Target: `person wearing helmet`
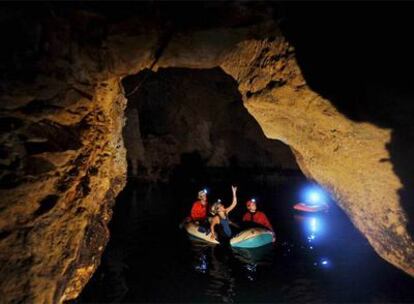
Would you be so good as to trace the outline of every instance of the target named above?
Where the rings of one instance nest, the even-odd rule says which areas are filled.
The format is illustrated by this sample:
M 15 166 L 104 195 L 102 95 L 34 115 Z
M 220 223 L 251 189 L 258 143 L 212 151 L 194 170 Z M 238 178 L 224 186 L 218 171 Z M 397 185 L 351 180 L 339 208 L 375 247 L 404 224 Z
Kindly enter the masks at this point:
M 198 200 L 193 203 L 189 216 L 185 217 L 181 223 L 178 225 L 181 230 L 187 223 L 192 222 L 199 226 L 199 231 L 208 233 L 209 231 L 208 205 L 207 196 L 207 190 L 203 189 L 198 192 Z
M 223 233 L 226 238 L 231 238 L 232 232 L 230 226 L 230 221 L 228 217 L 229 213 L 236 207 L 237 203 L 237 199 L 236 195 L 237 187 L 233 186 L 232 187 L 233 199 L 231 205 L 226 209 L 220 200 L 214 203 L 211 208 L 211 213 L 213 216 L 211 220 L 210 226 L 211 236 L 209 236 L 213 239 L 217 239 L 217 235 L 216 226 L 219 225 L 222 229 Z
M 193 221 L 198 224 L 201 222 L 205 222 L 207 220 L 208 210 L 207 191 L 208 190 L 204 189 L 198 192 L 198 200 L 194 202 L 191 209 L 190 218 Z
M 273 232 L 273 228 L 270 222 L 264 212 L 260 211 L 257 210 L 257 205 L 255 199 L 252 199 L 246 202 L 246 206 L 248 211 L 244 214 L 243 219 L 242 217 L 243 222 L 250 223 L 254 223 L 258 225 L 263 226 L 267 228 Z

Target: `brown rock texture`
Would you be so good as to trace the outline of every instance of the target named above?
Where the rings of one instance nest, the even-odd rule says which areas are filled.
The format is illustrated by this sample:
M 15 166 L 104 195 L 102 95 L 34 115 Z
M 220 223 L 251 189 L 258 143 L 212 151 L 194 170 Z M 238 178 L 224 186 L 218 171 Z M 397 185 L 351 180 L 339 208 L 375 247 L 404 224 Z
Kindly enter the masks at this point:
M 0 298 L 5 302 L 58 303 L 75 298 L 95 270 L 108 237 L 107 223 L 111 216 L 112 202 L 125 183 L 126 159 L 121 133 L 126 100 L 119 80 L 149 67 L 154 70 L 169 67 L 194 68 L 220 68 L 237 81 L 245 106 L 258 122 L 267 137 L 280 140 L 291 147 L 303 172 L 326 188 L 337 200 L 359 230 L 363 233 L 380 256 L 413 276 L 414 243 L 408 229 L 410 215 L 403 209 L 401 195 L 402 181 L 395 171 L 396 162 L 389 162 L 396 154 L 403 164 L 409 158 L 403 143 L 390 153 L 389 146 L 394 130 L 368 123 L 354 121 L 340 113 L 332 102 L 322 97 L 307 85 L 295 56 L 295 51 L 282 34 L 270 8 L 263 4 L 211 3 L 200 9 L 196 4 L 192 14 L 173 15 L 181 9 L 147 3 L 132 9 L 126 6 L 87 9 L 81 5 L 65 8 L 51 6 L 20 9 L 10 5 L 3 10 L 0 21 L 3 36 L 8 42 L 4 48 L 6 59 L 1 61 L 0 112 L 1 129 L 0 140 L 0 180 L 2 200 L 0 204 Z M 11 22 L 16 31 L 8 31 Z
M 2 276 L 1 285 L 2 298 L 12 301 L 21 300 L 25 302 L 56 302 L 76 296 L 79 290 L 86 282 L 99 264 L 100 256 L 108 238 L 107 224 L 111 217 L 111 207 L 114 199 L 125 183 L 125 151 L 123 147 L 121 134 L 123 113 L 126 101 L 119 90 L 118 79 L 101 83 L 99 87 L 91 88 L 91 99 L 78 93 L 71 101 L 70 107 L 47 113 L 47 105 L 36 110 L 45 111 L 44 115 L 34 116 L 31 111 L 18 108 L 1 119 L 13 121 L 13 132 L 9 132 L 2 143 L 13 162 L 2 173 L 2 197 L 0 227 L 2 234 L 0 245 L 1 272 Z M 69 90 L 67 94 L 72 94 L 73 90 Z
M 1 154 L 0 192 L 2 199 L 0 205 L 0 297 L 4 303 L 57 303 L 76 297 L 96 269 L 109 236 L 107 225 L 111 217 L 114 199 L 125 184 L 126 158 L 121 133 L 124 122 L 123 117 L 126 103 L 119 77 L 112 77 L 100 67 L 99 56 L 95 57 L 94 50 L 100 48 L 99 31 L 88 34 L 99 36 L 85 44 L 78 29 L 83 26 L 82 22 L 98 22 L 100 18 L 82 13 L 63 18 L 46 16 L 40 22 L 34 9 L 34 20 L 21 18 L 21 44 L 13 45 L 11 61 L 1 64 L 2 76 L 0 116 L 1 126 L 0 148 Z M 17 18 L 22 17 L 19 10 L 12 9 L 10 13 Z

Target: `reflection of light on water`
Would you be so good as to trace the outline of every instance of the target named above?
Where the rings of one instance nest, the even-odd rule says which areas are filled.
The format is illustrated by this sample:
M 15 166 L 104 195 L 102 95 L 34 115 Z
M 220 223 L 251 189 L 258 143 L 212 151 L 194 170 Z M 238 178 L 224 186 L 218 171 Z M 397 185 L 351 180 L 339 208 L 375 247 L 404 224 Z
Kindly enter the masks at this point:
M 255 281 L 256 277 L 255 277 L 257 270 L 257 264 L 246 264 L 245 266 L 248 272 L 247 278 L 251 281 Z
M 311 227 L 311 231 L 314 232 L 318 231 L 317 230 L 316 222 L 316 218 L 311 218 L 311 222 L 310 223 Z
M 321 258 L 318 262 L 314 262 L 313 264 L 314 266 L 318 266 L 322 268 L 327 268 L 331 267 L 332 264 L 330 260 L 326 258 Z
M 232 270 L 229 264 L 229 255 L 226 253 L 222 253 L 218 252 L 218 248 L 213 247 L 211 253 L 211 263 L 207 272 L 209 276 L 209 283 L 206 290 L 205 289 L 206 294 L 215 298 L 214 302 L 219 302 L 232 303 L 235 295 L 235 286 L 236 281 Z M 218 297 L 219 301 L 216 301 Z
M 314 217 L 303 217 L 303 226 L 308 242 L 311 242 L 322 235 L 324 233 L 324 229 L 325 227 L 323 219 L 320 217 L 312 216 Z
M 295 219 L 301 224 L 301 228 L 306 238 L 305 241 L 308 245 L 304 247 L 309 248 L 309 252 L 312 252 L 312 262 L 315 267 L 327 269 L 332 266 L 332 262 L 326 257 L 320 256 L 319 248 L 319 244 L 324 241 L 323 237 L 327 229 L 327 223 L 325 217 L 318 215 L 313 215 L 311 216 L 295 216 Z
M 252 282 L 257 280 L 257 276 L 259 271 L 261 267 L 265 266 L 266 268 L 270 266 L 273 262 L 273 244 L 270 244 L 256 248 L 233 248 L 234 255 L 242 264 L 243 268 L 245 271 L 245 275 L 248 280 Z M 287 245 L 286 241 L 284 244 Z
M 320 227 L 321 227 L 319 218 L 314 217 L 306 218 L 308 217 L 304 218 L 304 226 L 305 233 L 307 237 L 308 242 L 310 243 L 315 240 L 317 236 L 320 231 Z
M 208 269 L 208 265 L 207 258 L 206 254 L 201 254 L 198 260 L 198 264 L 194 265 L 195 270 L 204 274 L 205 273 L 206 273 Z

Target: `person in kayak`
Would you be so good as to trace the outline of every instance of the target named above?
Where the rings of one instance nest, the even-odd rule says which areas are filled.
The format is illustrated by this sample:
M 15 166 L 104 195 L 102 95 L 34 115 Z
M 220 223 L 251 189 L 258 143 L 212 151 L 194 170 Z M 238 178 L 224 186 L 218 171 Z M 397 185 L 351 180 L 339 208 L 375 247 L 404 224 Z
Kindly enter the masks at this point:
M 209 225 L 208 212 L 207 190 L 203 189 L 198 192 L 198 200 L 193 203 L 190 213 L 190 216 L 185 217 L 183 221 L 179 225 L 180 230 L 188 223 L 193 222 L 199 226 L 200 231 L 207 232 L 209 231 Z
M 208 212 L 207 191 L 204 189 L 198 192 L 198 200 L 193 203 L 191 210 L 189 219 L 193 221 L 197 224 L 203 223 L 204 225 L 207 220 Z
M 248 223 L 254 223 L 263 226 L 272 231 L 273 231 L 273 228 L 270 222 L 264 212 L 260 211 L 257 210 L 257 205 L 255 199 L 251 199 L 246 202 L 247 211 L 244 215 L 242 219 L 243 222 Z
M 230 226 L 230 221 L 228 217 L 229 213 L 236 207 L 237 203 L 237 199 L 236 195 L 237 187 L 233 186 L 232 187 L 233 199 L 231 205 L 226 209 L 220 200 L 213 204 L 211 208 L 211 212 L 213 216 L 211 220 L 210 227 L 211 234 L 210 237 L 212 239 L 217 239 L 217 235 L 216 226 L 219 225 L 221 226 L 223 233 L 226 238 L 231 238 L 232 232 Z

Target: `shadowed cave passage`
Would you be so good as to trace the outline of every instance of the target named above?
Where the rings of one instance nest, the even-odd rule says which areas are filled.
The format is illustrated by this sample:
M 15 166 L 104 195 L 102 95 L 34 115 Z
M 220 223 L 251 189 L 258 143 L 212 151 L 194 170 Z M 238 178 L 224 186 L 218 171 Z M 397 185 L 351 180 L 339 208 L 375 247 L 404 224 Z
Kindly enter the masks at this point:
M 289 148 L 284 144 L 276 140 L 267 139 L 256 121 L 243 106 L 240 94 L 237 89 L 237 83 L 220 69 L 198 70 L 170 68 L 172 69 L 162 69 L 157 72 L 144 71 L 135 76 L 127 77 L 124 82 L 128 104 L 126 112 L 127 123 L 123 131 L 127 153 L 129 176 L 148 181 L 165 181 L 172 180 L 173 169 L 179 165 L 196 166 L 198 170 L 194 170 L 195 178 L 202 175 L 203 168 L 220 168 L 229 167 L 229 172 L 237 183 L 239 167 L 257 172 L 262 171 L 299 170 Z
M 129 100 L 126 115 L 128 120 L 123 132 L 129 165 L 127 186 L 117 199 L 113 219 L 110 224 L 111 238 L 103 256 L 101 265 L 76 302 L 296 302 L 300 301 L 351 302 L 403 302 L 412 300 L 411 278 L 391 266 L 377 256 L 364 237 L 353 226 L 345 214 L 330 201 L 332 208 L 329 214 L 319 218 L 302 216 L 292 211 L 292 205 L 300 199 L 299 190 L 308 182 L 297 167 L 287 146 L 277 141 L 266 139 L 257 123 L 244 108 L 235 81 L 218 69 L 205 70 L 171 69 L 154 72 L 145 71 L 125 79 L 123 83 Z M 190 242 L 184 232 L 177 225 L 188 212 L 198 190 L 208 186 L 210 193 L 209 202 L 221 197 L 227 204 L 230 200 L 230 186 L 233 182 L 239 186 L 239 205 L 232 216 L 238 222 L 243 213 L 245 201 L 254 195 L 275 226 L 278 245 L 255 252 L 253 256 Z M 309 224 L 315 221 L 321 230 L 309 232 Z M 395 283 L 391 292 L 389 286 L 390 280 Z

